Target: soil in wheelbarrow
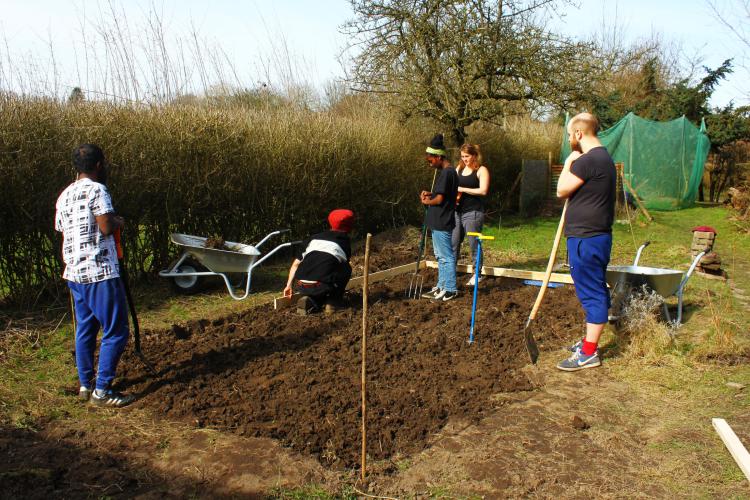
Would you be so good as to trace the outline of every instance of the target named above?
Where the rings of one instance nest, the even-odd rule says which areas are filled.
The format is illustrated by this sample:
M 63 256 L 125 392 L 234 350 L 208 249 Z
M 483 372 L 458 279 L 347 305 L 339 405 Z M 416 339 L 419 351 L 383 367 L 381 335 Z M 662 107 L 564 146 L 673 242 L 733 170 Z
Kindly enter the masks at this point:
M 164 354 L 160 357 L 152 356 L 158 376 L 150 377 L 132 357 L 123 364 L 121 386 L 139 394 L 138 406 L 148 407 L 164 417 L 247 436 L 270 437 L 299 452 L 313 455 L 323 464 L 334 469 L 358 467 L 360 444 L 360 388 L 362 329 L 361 294 L 350 293 L 351 308 L 328 315 L 298 316 L 293 308 L 275 312 L 270 305 L 214 321 L 196 321 L 167 330 L 145 333 L 149 352 Z M 498 404 L 497 393 L 531 391 L 534 387 L 523 369 L 528 363 L 521 331 L 538 288 L 521 284 L 518 280 L 485 279 L 481 284 L 476 320 L 475 343 L 468 344 L 472 296 L 468 289 L 457 299 L 444 303 L 404 299 L 404 289 L 409 280 L 409 274 L 371 285 L 367 341 L 368 456 L 395 470 L 395 461 L 430 446 L 431 440 L 449 422 L 478 422 Z M 536 336 L 543 349 L 557 348 L 577 335 L 584 320 L 571 288 L 550 289 L 535 326 Z M 434 272 L 428 272 L 425 287 L 431 286 L 435 279 Z

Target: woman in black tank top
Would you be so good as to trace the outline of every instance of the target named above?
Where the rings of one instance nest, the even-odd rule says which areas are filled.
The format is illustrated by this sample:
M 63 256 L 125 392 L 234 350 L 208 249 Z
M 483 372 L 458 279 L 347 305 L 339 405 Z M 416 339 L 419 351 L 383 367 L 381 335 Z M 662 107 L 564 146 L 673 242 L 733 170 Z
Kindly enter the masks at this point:
M 458 163 L 457 170 L 459 183 L 456 212 L 455 211 L 456 223 L 452 235 L 452 244 L 457 263 L 460 256 L 460 247 L 467 232 L 481 232 L 485 214 L 484 199 L 488 192 L 490 181 L 490 173 L 486 166 L 481 165 L 481 154 L 479 145 L 473 144 L 464 144 L 460 149 L 461 159 Z M 469 237 L 472 257 L 472 265 L 476 264 L 477 241 L 475 237 Z M 474 280 L 473 276 L 466 285 L 473 286 Z

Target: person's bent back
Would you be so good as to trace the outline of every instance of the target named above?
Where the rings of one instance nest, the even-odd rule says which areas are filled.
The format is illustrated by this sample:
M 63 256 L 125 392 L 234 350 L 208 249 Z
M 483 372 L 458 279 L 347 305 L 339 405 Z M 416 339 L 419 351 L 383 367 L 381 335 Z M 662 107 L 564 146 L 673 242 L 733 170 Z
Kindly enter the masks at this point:
M 283 295 L 291 298 L 293 290 L 302 295 L 297 304 L 297 310 L 301 315 L 319 311 L 325 306 L 327 313 L 343 306 L 343 296 L 352 273 L 349 261 L 351 257 L 351 245 L 349 236 L 354 220 L 353 211 L 345 209 L 336 209 L 329 214 L 328 219 L 331 229 L 314 235 L 305 241 L 290 268 L 288 279 Z

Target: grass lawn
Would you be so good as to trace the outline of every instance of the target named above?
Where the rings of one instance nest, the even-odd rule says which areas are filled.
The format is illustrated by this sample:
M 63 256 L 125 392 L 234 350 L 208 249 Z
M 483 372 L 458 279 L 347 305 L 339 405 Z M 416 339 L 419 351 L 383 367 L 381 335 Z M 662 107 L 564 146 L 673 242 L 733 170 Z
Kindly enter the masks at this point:
M 689 281 L 685 293 L 684 323 L 676 332 L 674 340 L 666 341 L 664 328 L 657 324 L 647 331 L 631 333 L 632 339 L 609 330 L 605 332 L 602 349 L 616 355 L 605 357 L 612 374 L 617 381 L 626 383 L 636 398 L 640 397 L 646 406 L 639 409 L 622 406 L 619 411 L 635 421 L 642 420 L 644 426 L 653 427 L 654 440 L 647 445 L 647 453 L 658 458 L 658 470 L 645 471 L 644 482 L 657 481 L 680 497 L 715 497 L 722 490 L 715 485 L 747 482 L 711 426 L 711 417 L 726 418 L 746 445 L 750 449 L 750 421 L 747 410 L 750 404 L 750 367 L 747 354 L 750 343 L 750 317 L 744 291 L 750 289 L 750 235 L 738 231 L 724 207 L 699 207 L 673 212 L 653 212 L 654 221 L 650 223 L 640 220 L 631 226 L 627 224 L 615 224 L 611 263 L 631 264 L 638 245 L 646 241 L 652 242 L 641 257 L 641 265 L 687 270 L 690 263 L 691 228 L 702 225 L 712 226 L 718 233 L 715 247 L 730 278 L 728 282 L 707 279 L 695 274 Z M 530 223 L 512 218 L 501 227 L 486 228 L 485 233 L 496 237 L 489 243 L 490 265 L 542 269 L 549 254 L 559 219 L 538 219 Z M 727 381 L 746 385 L 743 391 L 728 387 Z M 565 248 L 562 242 L 557 261 L 564 261 Z

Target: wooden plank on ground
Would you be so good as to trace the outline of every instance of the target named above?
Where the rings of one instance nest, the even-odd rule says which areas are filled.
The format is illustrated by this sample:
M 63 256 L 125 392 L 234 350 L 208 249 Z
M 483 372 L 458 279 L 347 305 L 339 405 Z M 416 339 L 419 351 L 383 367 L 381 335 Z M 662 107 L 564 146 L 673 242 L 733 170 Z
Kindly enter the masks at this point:
M 385 280 L 395 276 L 415 271 L 415 263 L 411 263 L 369 274 L 367 282 L 372 283 Z M 279 309 L 287 307 L 294 303 L 300 298 L 301 294 L 294 294 L 291 298 L 280 297 L 274 298 L 274 309 Z M 363 285 L 364 276 L 359 276 L 350 280 L 347 286 L 347 290 L 360 287 Z M 425 261 L 420 261 L 420 269 L 427 267 Z
M 543 272 L 505 268 L 482 266 L 481 274 L 489 276 L 513 278 L 520 279 L 543 280 L 546 273 Z M 550 282 L 556 283 L 573 284 L 572 278 L 569 274 L 557 273 L 551 273 Z M 457 272 L 472 274 L 475 271 L 473 265 L 464 265 L 460 264 L 456 266 Z M 427 268 L 437 268 L 438 264 L 434 261 L 427 261 Z
M 400 266 L 369 274 L 368 279 L 369 283 L 372 283 L 380 281 L 402 274 L 410 272 L 414 272 L 416 263 L 416 262 Z M 361 277 L 352 278 L 347 285 L 347 289 L 357 288 L 363 285 L 364 276 L 359 276 Z M 426 268 L 426 263 L 423 259 L 420 263 L 420 269 Z
M 713 426 L 748 480 L 750 482 L 750 454 L 726 421 L 720 418 L 713 418 L 712 421 Z

